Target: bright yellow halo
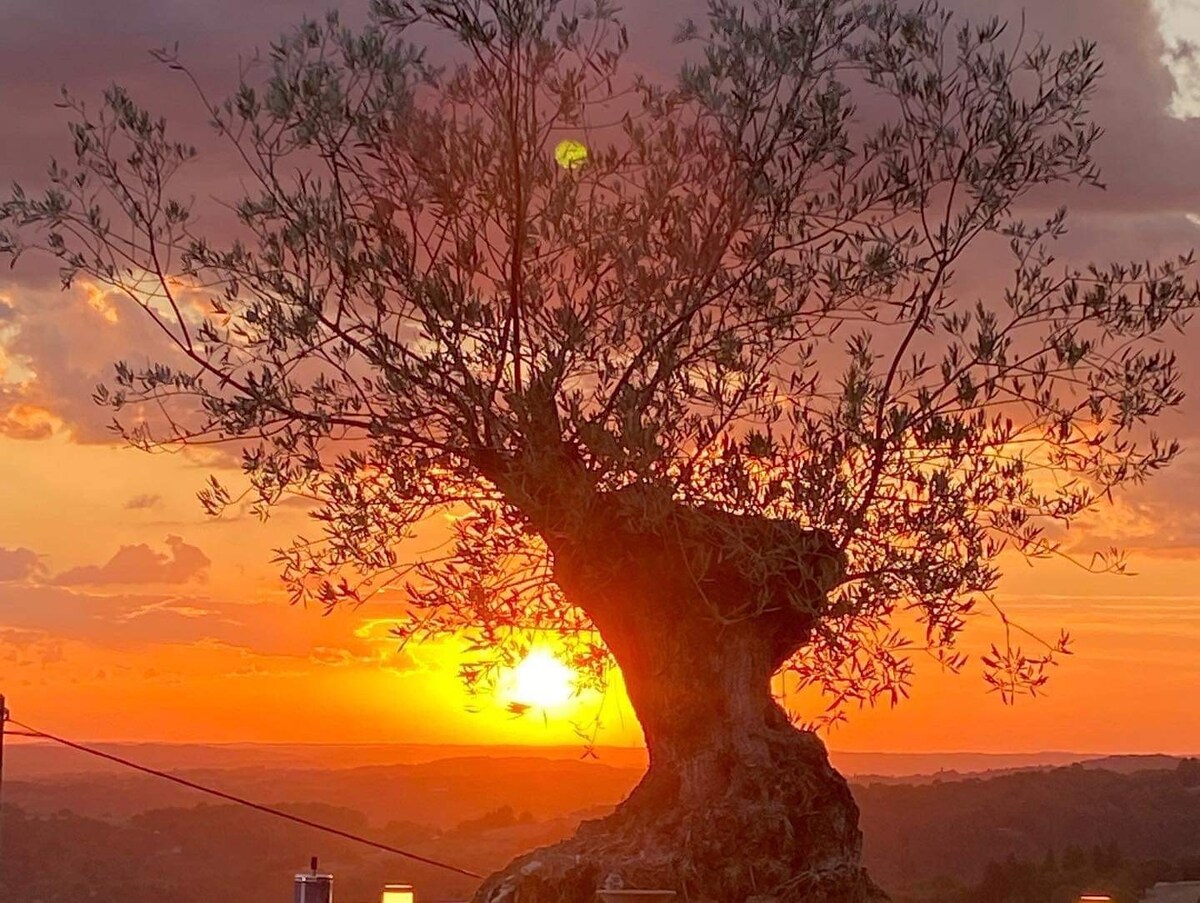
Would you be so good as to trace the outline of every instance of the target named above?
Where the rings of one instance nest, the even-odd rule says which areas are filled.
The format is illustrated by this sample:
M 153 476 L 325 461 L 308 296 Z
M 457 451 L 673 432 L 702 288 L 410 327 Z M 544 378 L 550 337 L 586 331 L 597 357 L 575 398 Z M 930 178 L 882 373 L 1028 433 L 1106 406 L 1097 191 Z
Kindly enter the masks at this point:
M 506 694 L 514 703 L 524 706 L 546 709 L 558 707 L 570 701 L 573 694 L 575 679 L 575 673 L 547 649 L 534 649 L 517 665 L 512 669 L 506 681 Z
M 555 149 L 555 158 L 557 163 L 565 169 L 571 170 L 579 167 L 587 160 L 588 151 L 585 145 L 573 139 L 565 139 L 558 143 Z

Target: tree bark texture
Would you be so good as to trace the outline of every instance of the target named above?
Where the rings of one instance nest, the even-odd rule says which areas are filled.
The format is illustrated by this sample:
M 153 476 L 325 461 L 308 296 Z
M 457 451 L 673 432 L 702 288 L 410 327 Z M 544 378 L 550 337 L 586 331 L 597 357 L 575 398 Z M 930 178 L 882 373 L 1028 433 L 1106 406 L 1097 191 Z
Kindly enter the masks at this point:
M 573 838 L 524 856 L 483 883 L 475 903 L 593 903 L 599 888 L 668 889 L 695 903 L 800 903 L 859 903 L 887 900 L 862 869 L 858 810 L 845 780 L 831 767 L 824 746 L 814 734 L 795 729 L 770 692 L 770 677 L 809 637 L 828 589 L 840 576 L 840 561 L 827 537 L 777 521 L 653 505 L 652 499 L 607 498 L 585 528 L 545 533 L 555 558 L 555 579 L 570 600 L 588 612 L 618 662 L 649 751 L 649 769 L 640 783 L 609 817 L 583 823 Z M 753 570 L 736 550 L 751 547 L 787 555 L 768 575 Z M 746 604 L 766 585 L 773 604 Z

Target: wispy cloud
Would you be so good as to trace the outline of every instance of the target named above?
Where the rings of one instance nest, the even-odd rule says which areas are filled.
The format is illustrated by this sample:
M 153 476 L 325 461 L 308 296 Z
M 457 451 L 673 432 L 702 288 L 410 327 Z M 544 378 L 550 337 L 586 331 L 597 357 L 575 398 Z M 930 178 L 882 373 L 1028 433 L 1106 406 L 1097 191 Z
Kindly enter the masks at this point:
M 161 496 L 156 494 L 139 494 L 129 499 L 123 507 L 127 510 L 142 510 L 154 508 L 159 506 L 161 502 Z

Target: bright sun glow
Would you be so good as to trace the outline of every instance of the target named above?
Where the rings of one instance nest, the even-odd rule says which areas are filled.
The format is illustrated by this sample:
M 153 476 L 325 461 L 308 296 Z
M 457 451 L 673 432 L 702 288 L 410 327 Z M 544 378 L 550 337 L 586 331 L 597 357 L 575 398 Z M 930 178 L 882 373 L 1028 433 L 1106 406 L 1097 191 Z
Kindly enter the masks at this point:
M 544 709 L 553 708 L 567 703 L 573 695 L 575 676 L 572 670 L 547 649 L 534 649 L 508 674 L 506 695 L 516 704 Z

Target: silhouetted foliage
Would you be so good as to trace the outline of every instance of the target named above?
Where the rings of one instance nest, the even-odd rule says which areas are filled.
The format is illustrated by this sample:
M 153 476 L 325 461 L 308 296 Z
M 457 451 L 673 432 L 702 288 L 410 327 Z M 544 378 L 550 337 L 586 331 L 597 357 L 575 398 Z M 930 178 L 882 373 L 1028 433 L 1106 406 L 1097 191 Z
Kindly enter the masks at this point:
M 0 253 L 37 248 L 60 260 L 64 285 L 81 278 L 125 294 L 160 327 L 172 349 L 159 364 L 121 363 L 95 400 L 113 409 L 121 435 L 146 450 L 209 442 L 241 446 L 247 493 L 262 517 L 291 494 L 314 500 L 317 529 L 278 555 L 293 600 L 337 606 L 401 584 L 408 592 L 402 642 L 467 634 L 474 657 L 462 675 L 484 688 L 544 630 L 560 637 L 584 686 L 602 686 L 615 657 L 650 748 L 649 778 L 604 827 L 617 842 L 562 847 L 555 866 L 569 871 L 593 853 L 596 876 L 642 862 L 640 878 L 733 899 L 747 884 L 794 899 L 878 900 L 858 865 L 853 802 L 815 742 L 791 730 L 768 681 L 782 669 L 826 694 L 832 719 L 848 705 L 907 695 L 914 651 L 959 669 L 955 641 L 971 611 L 992 600 L 1005 547 L 1035 559 L 1061 553 L 1056 535 L 1083 513 L 1170 463 L 1179 447 L 1150 430 L 1154 418 L 1181 401 L 1176 360 L 1162 340 L 1196 309 L 1200 288 L 1183 277 L 1193 259 L 1056 267 L 1052 246 L 1066 231 L 1066 210 L 1026 217 L 1033 190 L 1060 182 L 1099 187 L 1088 103 L 1101 67 L 1091 42 L 1057 51 L 998 22 L 961 23 L 930 1 L 909 9 L 892 0 L 713 0 L 705 23 L 684 25 L 679 39 L 700 45 L 670 89 L 621 70 L 628 37 L 608 0 L 570 8 L 556 0 L 373 0 L 365 29 L 348 30 L 334 12 L 271 45 L 264 77 L 202 107 L 250 186 L 228 231 L 201 226 L 174 178 L 198 153 L 116 86 L 97 110 L 71 99 L 74 162 L 51 165 L 44 194 L 15 190 L 0 210 Z M 986 680 L 1006 698 L 1039 689 L 1068 636 L 1029 645 L 1001 613 L 1002 637 L 982 659 Z M 974 250 L 1008 255 L 1009 277 L 967 289 L 957 277 Z M 408 548 L 416 527 L 438 512 L 453 517 L 452 537 L 437 552 Z M 581 167 L 557 167 L 552 149 L 560 136 L 584 137 L 590 154 Z M 236 496 L 214 479 L 200 499 L 219 514 Z M 1121 570 L 1116 551 L 1080 563 L 1095 570 Z M 159 60 L 187 74 L 174 51 Z
M 15 192 L 0 214 L 9 256 L 37 246 L 60 258 L 65 284 L 82 277 L 125 293 L 162 327 L 178 353 L 146 369 L 123 361 L 97 399 L 121 416 L 121 432 L 139 446 L 236 440 L 260 512 L 294 492 L 318 498 L 320 533 L 281 554 L 295 597 L 335 604 L 412 576 L 401 542 L 434 510 L 462 511 L 448 557 L 422 558 L 405 639 L 472 631 L 479 651 L 510 657 L 529 627 L 575 636 L 576 665 L 602 677 L 603 645 L 552 579 L 545 534 L 589 513 L 591 495 L 652 486 L 691 509 L 770 515 L 825 532 L 845 559 L 829 604 L 795 588 L 790 603 L 820 614 L 792 668 L 842 701 L 904 691 L 907 640 L 888 625 L 896 610 L 912 609 L 924 624 L 920 645 L 945 656 L 967 613 L 996 586 L 995 556 L 1006 543 L 1037 557 L 1058 550 L 1047 531 L 1170 461 L 1177 445 L 1139 435 L 1140 426 L 1180 399 L 1174 358 L 1156 339 L 1188 318 L 1197 297 L 1174 262 L 1054 270 L 1050 244 L 1066 230 L 1065 210 L 1031 224 L 1014 207 L 1036 186 L 1065 181 L 1099 185 L 1086 105 L 1101 67 L 1089 42 L 1061 51 L 1007 42 L 1004 24 L 958 25 L 930 2 L 906 13 L 890 2 L 767 2 L 749 16 L 717 2 L 705 27 L 684 29 L 707 52 L 671 91 L 638 79 L 629 95 L 615 82 L 627 37 L 606 2 L 574 17 L 550 0 L 373 2 L 371 25 L 356 34 L 331 13 L 271 45 L 265 78 L 205 107 L 216 133 L 237 148 L 253 191 L 235 207 L 240 228 L 232 235 L 197 232 L 190 199 L 169 193 L 177 173 L 197 154 L 118 87 L 94 111 L 73 100 L 74 164 L 53 164 L 46 194 Z M 1013 279 L 979 303 L 955 291 L 954 272 L 971 244 L 989 235 L 1010 247 Z M 1047 656 L 1001 645 L 987 660 L 991 682 L 1005 693 L 1040 685 Z M 553 134 L 587 134 L 590 158 L 579 170 L 557 170 L 550 151 Z M 771 546 L 735 549 L 763 588 L 791 555 Z M 452 66 L 437 68 L 421 44 L 432 29 L 459 45 Z M 714 601 L 717 619 L 752 617 L 780 600 Z M 738 537 L 689 550 L 697 574 Z M 649 526 L 666 523 L 666 508 L 647 497 L 640 509 Z M 216 512 L 232 497 L 215 483 L 203 499 Z M 486 661 L 466 672 L 473 679 L 494 673 Z M 144 416 L 161 403 L 174 419 Z M 854 117 L 858 94 L 872 117 Z

